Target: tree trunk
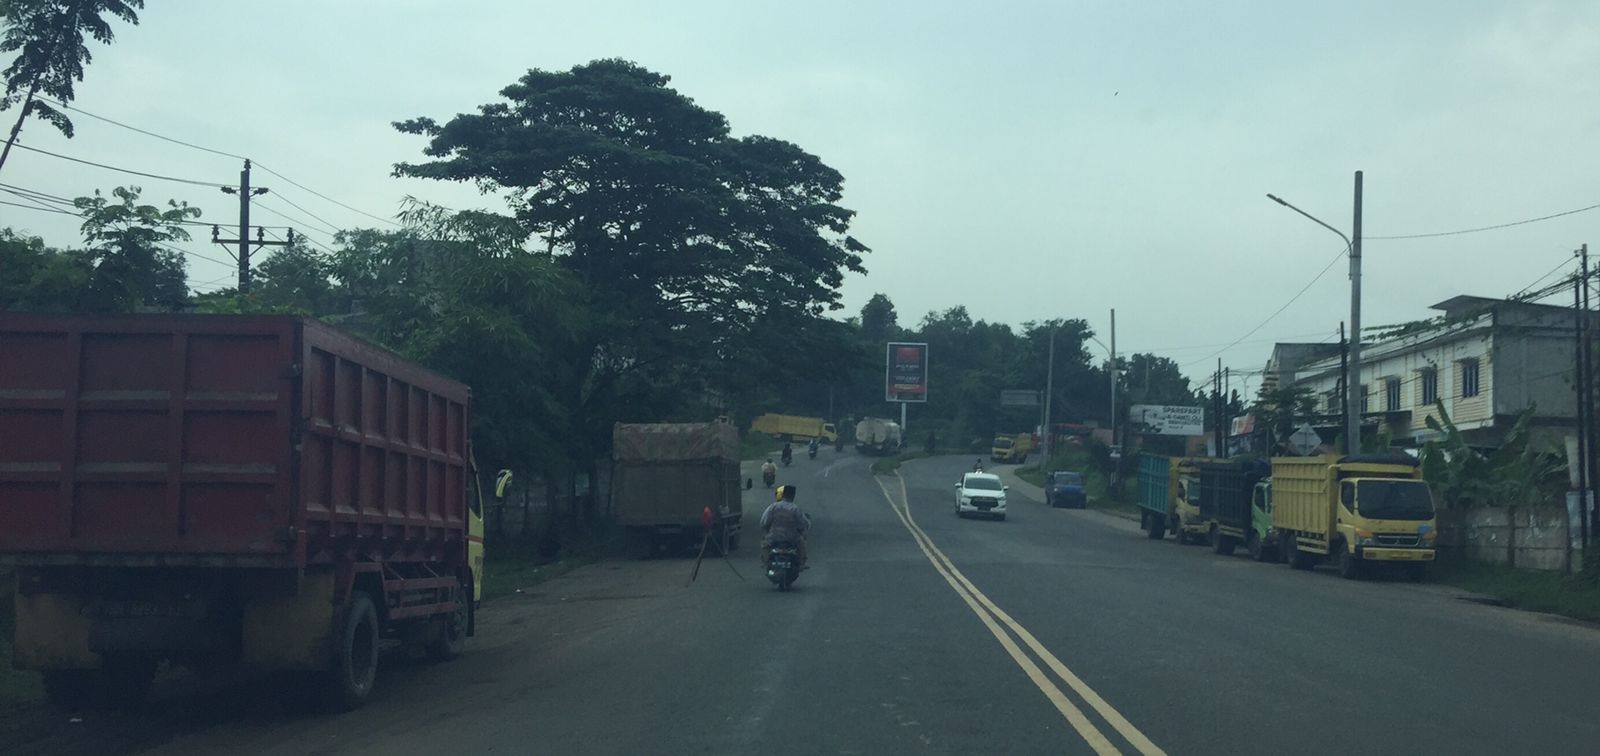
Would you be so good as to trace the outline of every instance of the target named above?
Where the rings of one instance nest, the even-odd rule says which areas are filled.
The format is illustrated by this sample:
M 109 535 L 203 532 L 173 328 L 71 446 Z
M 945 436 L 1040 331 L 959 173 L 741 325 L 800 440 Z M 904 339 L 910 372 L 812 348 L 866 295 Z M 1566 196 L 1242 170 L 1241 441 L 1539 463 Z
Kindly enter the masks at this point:
M 24 100 L 16 121 L 13 126 L 4 147 L 0 152 L 0 169 L 2 169 L 20 133 L 24 120 L 30 112 L 38 86 L 36 82 L 30 89 Z

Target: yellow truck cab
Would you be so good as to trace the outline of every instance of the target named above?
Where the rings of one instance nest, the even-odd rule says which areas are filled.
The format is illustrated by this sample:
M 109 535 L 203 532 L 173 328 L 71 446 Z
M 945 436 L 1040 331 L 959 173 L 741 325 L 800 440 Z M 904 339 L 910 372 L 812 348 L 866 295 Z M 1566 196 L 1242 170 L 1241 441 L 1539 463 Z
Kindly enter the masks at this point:
M 1211 527 L 1211 522 L 1201 517 L 1201 499 L 1202 491 L 1199 479 L 1198 458 L 1185 458 L 1175 461 L 1175 474 L 1177 485 L 1173 498 L 1173 506 L 1169 524 L 1179 544 L 1201 543 L 1205 541 Z
M 991 460 L 997 462 L 1005 462 L 1024 463 L 1033 447 L 1032 434 L 1023 433 L 1014 435 L 999 434 L 995 437 L 991 446 Z
M 1273 458 L 1272 521 L 1280 537 L 1281 552 L 1294 569 L 1308 569 L 1325 560 L 1335 565 L 1342 576 L 1354 580 L 1375 564 L 1397 567 L 1411 580 L 1423 580 L 1427 563 L 1434 560 L 1437 529 L 1433 499 L 1415 458 L 1399 453 L 1393 454 Z

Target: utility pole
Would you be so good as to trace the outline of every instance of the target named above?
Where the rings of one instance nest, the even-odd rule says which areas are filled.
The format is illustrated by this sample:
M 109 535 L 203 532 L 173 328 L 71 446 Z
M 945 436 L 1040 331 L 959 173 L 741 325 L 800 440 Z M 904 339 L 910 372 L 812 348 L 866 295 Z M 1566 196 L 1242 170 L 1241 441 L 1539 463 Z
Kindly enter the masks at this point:
M 1118 424 L 1117 407 L 1118 367 L 1116 351 L 1116 337 L 1115 308 L 1110 308 L 1110 386 L 1111 442 L 1112 447 L 1116 448 L 1118 444 Z
M 1592 344 L 1593 335 L 1587 324 L 1591 306 L 1588 282 L 1590 275 L 1586 242 L 1578 251 L 1580 261 L 1581 317 L 1584 321 L 1582 347 L 1583 379 L 1580 384 L 1581 388 L 1580 402 L 1583 406 L 1584 418 L 1587 424 L 1584 430 L 1590 440 L 1588 453 L 1582 461 L 1587 471 L 1587 481 L 1591 486 L 1600 482 L 1600 470 L 1596 469 L 1595 448 L 1595 413 L 1593 349 Z M 1585 506 L 1589 508 L 1588 534 L 1592 536 L 1600 535 L 1600 506 L 1589 506 L 1586 501 Z M 1585 490 L 1584 498 L 1588 498 L 1591 491 Z
M 1349 372 L 1349 344 L 1346 337 L 1345 328 L 1345 323 L 1341 321 L 1339 328 L 1339 337 L 1341 365 L 1338 392 L 1341 402 L 1340 415 L 1348 418 L 1351 406 L 1349 394 L 1347 389 Z M 1346 432 L 1343 452 L 1347 454 L 1353 453 L 1351 450 L 1350 437 Z
M 1363 172 L 1359 170 L 1354 173 L 1354 201 L 1353 222 L 1349 256 L 1349 275 L 1351 283 L 1351 303 L 1348 375 L 1345 385 L 1347 454 L 1359 453 L 1361 447 L 1361 409 L 1359 400 L 1361 383 L 1361 344 L 1362 336 L 1360 315 L 1361 307 L 1361 252 L 1362 232 Z
M 1587 555 L 1589 546 L 1589 511 L 1590 491 L 1588 471 L 1590 456 L 1590 447 L 1587 399 L 1589 380 L 1585 338 L 1586 322 L 1586 310 L 1583 306 L 1583 294 L 1587 284 L 1579 277 L 1574 279 L 1574 304 L 1575 332 L 1577 449 L 1578 461 L 1577 470 L 1580 499 L 1579 510 L 1580 532 L 1580 543 Z M 1574 256 L 1582 255 L 1580 251 L 1575 251 Z
M 1213 383 L 1213 409 L 1215 414 L 1214 429 L 1214 435 L 1216 443 L 1216 452 L 1219 457 L 1226 458 L 1226 439 L 1223 428 L 1223 424 L 1230 421 L 1224 417 L 1224 406 L 1221 394 L 1222 361 L 1219 356 L 1217 370 L 1214 374 Z
M 226 245 L 237 244 L 237 251 L 234 255 L 238 264 L 238 293 L 248 294 L 251 287 L 250 257 L 253 244 L 257 249 L 268 246 L 286 246 L 293 242 L 293 230 L 289 230 L 288 241 L 269 241 L 265 239 L 264 229 L 257 228 L 257 240 L 250 240 L 250 197 L 268 193 L 267 188 L 252 188 L 250 184 L 251 161 L 246 159 L 240 174 L 240 184 L 238 188 L 222 187 L 223 193 L 239 195 L 240 209 L 237 239 L 221 239 L 219 226 L 213 225 L 213 242 Z
M 1045 464 L 1050 460 L 1053 449 L 1052 407 L 1053 387 L 1054 351 L 1056 330 L 1053 326 L 1050 333 L 1047 362 L 1047 381 L 1043 405 L 1044 409 L 1043 427 Z

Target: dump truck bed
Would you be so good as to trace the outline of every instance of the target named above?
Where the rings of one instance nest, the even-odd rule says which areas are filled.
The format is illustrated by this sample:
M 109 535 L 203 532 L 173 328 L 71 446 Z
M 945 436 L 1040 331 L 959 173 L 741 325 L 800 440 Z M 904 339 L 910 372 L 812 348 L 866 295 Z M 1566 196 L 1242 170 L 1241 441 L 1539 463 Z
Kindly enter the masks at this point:
M 460 555 L 467 535 L 468 387 L 313 320 L 286 316 L 133 315 L 99 316 L 6 314 L 0 318 L 0 555 L 13 562 L 290 567 L 329 562 L 355 552 L 392 561 L 431 561 Z

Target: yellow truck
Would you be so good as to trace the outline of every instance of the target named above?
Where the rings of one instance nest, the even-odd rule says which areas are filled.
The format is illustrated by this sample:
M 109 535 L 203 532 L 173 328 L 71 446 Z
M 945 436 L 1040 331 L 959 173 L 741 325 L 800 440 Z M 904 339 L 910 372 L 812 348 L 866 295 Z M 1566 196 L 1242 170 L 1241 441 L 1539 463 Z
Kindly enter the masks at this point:
M 1208 458 L 1181 458 L 1173 461 L 1173 475 L 1176 482 L 1176 490 L 1172 496 L 1172 504 L 1168 525 L 1180 545 L 1207 543 L 1213 521 L 1202 514 L 1202 500 L 1203 492 L 1200 480 L 1200 464 L 1215 461 Z
M 1280 538 L 1280 555 L 1295 569 L 1309 569 L 1321 562 L 1331 562 L 1345 578 L 1356 579 L 1373 566 L 1398 567 L 1411 581 L 1423 580 L 1428 562 L 1434 561 L 1437 529 L 1433 499 L 1416 460 L 1402 453 L 1342 456 L 1281 457 L 1272 459 L 1272 523 Z
M 808 441 L 814 437 L 830 445 L 838 443 L 838 435 L 835 425 L 817 417 L 795 416 L 772 413 L 768 413 L 757 417 L 752 422 L 750 431 L 762 433 L 777 439 L 787 441 Z
M 991 461 L 1002 462 L 1024 463 L 1034 446 L 1032 434 L 1026 433 L 1012 435 L 998 434 L 992 442 L 991 451 Z

